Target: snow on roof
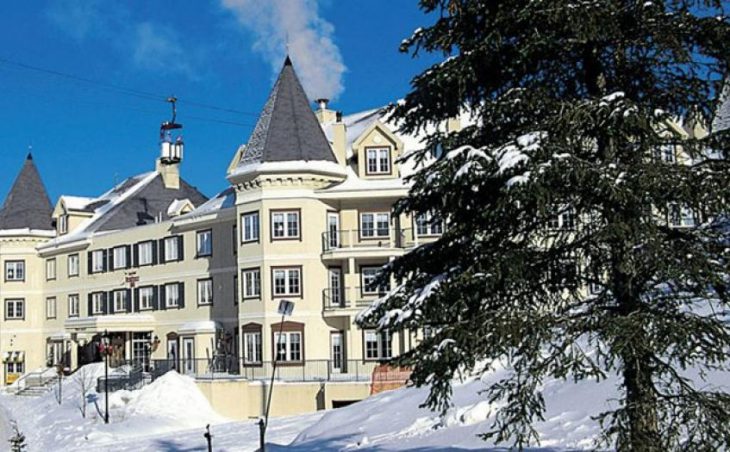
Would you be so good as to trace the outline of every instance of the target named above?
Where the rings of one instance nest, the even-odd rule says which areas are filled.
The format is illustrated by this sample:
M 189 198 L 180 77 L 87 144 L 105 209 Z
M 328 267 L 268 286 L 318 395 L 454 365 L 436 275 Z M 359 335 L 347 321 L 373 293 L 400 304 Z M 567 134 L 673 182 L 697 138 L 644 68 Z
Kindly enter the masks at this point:
M 95 198 L 75 196 L 62 195 L 59 200 L 61 203 L 62 201 L 67 210 L 76 210 L 78 211 L 87 209 L 89 205 L 95 201 Z
M 198 218 L 206 215 L 211 214 L 235 207 L 236 194 L 234 187 L 228 187 L 228 188 L 219 193 L 209 200 L 190 212 L 180 216 L 176 221 Z
M 179 328 L 178 332 L 182 334 L 183 333 L 209 333 L 214 332 L 218 329 L 222 329 L 222 326 L 219 322 L 211 320 L 204 320 L 202 321 L 198 321 L 188 322 L 184 324 Z
M 288 172 L 311 172 L 329 175 L 340 176 L 344 176 L 345 172 L 344 168 L 336 162 L 317 160 L 292 160 L 290 161 L 258 162 L 255 163 L 241 164 L 230 173 L 229 178 L 245 174 L 283 173 Z

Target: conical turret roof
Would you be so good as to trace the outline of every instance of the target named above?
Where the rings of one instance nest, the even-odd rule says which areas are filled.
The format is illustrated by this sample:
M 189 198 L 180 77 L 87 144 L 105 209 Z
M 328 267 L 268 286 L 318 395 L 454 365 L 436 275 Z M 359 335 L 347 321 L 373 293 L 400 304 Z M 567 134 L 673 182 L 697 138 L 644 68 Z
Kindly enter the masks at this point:
M 0 230 L 21 229 L 27 228 L 38 230 L 53 230 L 51 219 L 52 207 L 47 193 L 34 162 L 31 154 L 29 153 L 20 172 L 17 177 L 0 211 Z
M 288 56 L 259 118 L 242 156 L 239 166 L 256 163 L 298 161 L 318 161 L 337 162 L 330 145 L 310 105 L 307 97 Z

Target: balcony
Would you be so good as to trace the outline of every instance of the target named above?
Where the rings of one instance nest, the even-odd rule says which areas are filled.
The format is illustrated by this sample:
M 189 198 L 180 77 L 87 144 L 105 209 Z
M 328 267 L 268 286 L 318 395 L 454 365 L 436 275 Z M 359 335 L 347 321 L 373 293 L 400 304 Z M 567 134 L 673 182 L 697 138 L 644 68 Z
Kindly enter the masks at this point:
M 362 255 L 387 257 L 396 254 L 401 254 L 406 250 L 413 248 L 423 243 L 434 241 L 438 236 L 433 235 L 421 236 L 413 229 L 390 228 L 374 228 L 372 229 L 361 229 L 329 231 L 322 233 L 323 257 L 342 258 Z
M 379 288 L 379 290 L 372 292 L 361 287 L 346 287 L 337 289 L 333 288 L 327 288 L 323 290 L 323 313 L 333 315 L 349 315 L 370 306 L 373 301 L 378 298 L 384 296 L 387 292 L 387 288 Z

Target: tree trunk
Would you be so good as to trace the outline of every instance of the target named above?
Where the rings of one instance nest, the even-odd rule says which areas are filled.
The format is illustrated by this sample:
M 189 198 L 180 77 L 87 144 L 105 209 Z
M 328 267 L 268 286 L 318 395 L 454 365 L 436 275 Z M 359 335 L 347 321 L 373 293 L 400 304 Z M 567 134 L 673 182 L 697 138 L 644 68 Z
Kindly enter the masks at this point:
M 626 407 L 629 432 L 624 444 L 619 443 L 618 448 L 622 451 L 661 451 L 661 440 L 658 429 L 657 411 L 650 360 L 647 354 L 638 354 L 630 351 L 623 354 L 624 368 L 623 373 L 624 385 L 626 389 Z

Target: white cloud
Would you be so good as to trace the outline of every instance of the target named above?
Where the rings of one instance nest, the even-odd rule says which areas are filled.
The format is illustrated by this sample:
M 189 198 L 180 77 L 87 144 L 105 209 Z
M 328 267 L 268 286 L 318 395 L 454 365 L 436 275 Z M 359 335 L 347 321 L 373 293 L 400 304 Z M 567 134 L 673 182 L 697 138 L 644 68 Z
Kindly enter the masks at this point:
M 174 71 L 193 77 L 193 72 L 187 60 L 186 53 L 180 44 L 177 34 L 170 28 L 153 24 L 149 22 L 142 22 L 135 27 L 132 55 L 134 63 L 141 67 L 149 70 Z
M 232 11 L 242 25 L 255 35 L 254 49 L 263 55 L 276 73 L 281 67 L 288 47 L 288 51 L 310 99 L 323 98 L 335 99 L 344 91 L 343 75 L 346 70 L 339 50 L 333 39 L 334 26 L 319 16 L 318 0 L 221 0 L 224 7 Z
M 46 12 L 47 17 L 52 23 L 75 39 L 78 40 L 83 40 L 96 28 L 100 25 L 104 19 L 100 0 L 94 0 L 80 1 L 78 0 L 56 0 L 50 4 Z

